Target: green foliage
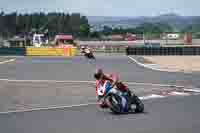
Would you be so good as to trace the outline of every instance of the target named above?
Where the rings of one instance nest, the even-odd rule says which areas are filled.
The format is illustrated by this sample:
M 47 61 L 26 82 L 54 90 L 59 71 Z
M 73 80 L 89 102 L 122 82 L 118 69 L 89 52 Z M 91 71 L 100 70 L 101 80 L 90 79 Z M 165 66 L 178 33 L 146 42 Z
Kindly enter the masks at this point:
M 102 33 L 105 35 L 108 35 L 112 34 L 112 28 L 108 26 L 104 26 L 103 29 Z
M 81 24 L 80 27 L 80 36 L 84 37 L 88 37 L 90 34 L 90 25 L 88 24 Z
M 196 24 L 192 24 L 188 26 L 184 29 L 183 30 L 182 32 L 187 32 L 196 33 L 200 32 L 200 23 L 194 23 Z
M 124 34 L 128 33 L 139 34 L 143 34 L 143 33 L 147 35 L 154 34 L 156 36 L 160 36 L 158 35 L 164 32 L 172 32 L 174 31 L 172 27 L 172 26 L 168 25 L 170 24 L 164 23 L 144 23 L 140 25 L 135 28 L 130 28 L 126 29 L 116 28 L 113 29 L 107 26 L 104 26 L 103 31 L 99 33 L 106 35 L 117 34 Z
M 95 31 L 93 32 L 91 32 L 90 35 L 91 38 L 100 38 L 100 33 Z
M 87 18 L 84 16 L 82 16 L 78 13 L 69 14 L 52 12 L 47 14 L 40 12 L 41 13 L 23 14 L 19 14 L 15 12 L 14 13 L 6 14 L 2 11 L 0 14 L 0 35 L 5 37 L 9 37 L 14 35 L 23 33 L 23 34 L 31 32 L 42 32 L 48 31 L 49 35 L 53 36 L 60 33 L 71 34 L 75 36 L 78 36 L 80 32 L 82 36 L 88 36 L 90 27 L 89 26 Z
M 165 32 L 173 32 L 173 28 L 169 25 L 165 23 L 154 23 L 156 24 L 150 23 L 144 23 L 140 25 L 141 26 L 136 27 L 136 32 L 141 33 L 154 34 L 152 33 L 159 34 Z

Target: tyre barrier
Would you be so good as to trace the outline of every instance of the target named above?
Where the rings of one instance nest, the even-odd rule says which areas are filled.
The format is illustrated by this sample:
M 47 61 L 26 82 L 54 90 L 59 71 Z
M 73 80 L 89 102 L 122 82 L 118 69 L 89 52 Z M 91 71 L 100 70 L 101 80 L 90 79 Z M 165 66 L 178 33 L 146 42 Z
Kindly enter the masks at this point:
M 51 48 L 44 48 L 46 47 L 40 48 L 28 47 L 26 50 L 26 55 L 29 56 L 69 56 L 67 57 L 75 56 L 77 51 L 76 52 L 76 47 L 59 48 L 55 48 L 49 47 Z
M 126 55 L 200 55 L 200 47 L 194 47 L 190 46 L 192 47 L 130 47 L 126 48 Z

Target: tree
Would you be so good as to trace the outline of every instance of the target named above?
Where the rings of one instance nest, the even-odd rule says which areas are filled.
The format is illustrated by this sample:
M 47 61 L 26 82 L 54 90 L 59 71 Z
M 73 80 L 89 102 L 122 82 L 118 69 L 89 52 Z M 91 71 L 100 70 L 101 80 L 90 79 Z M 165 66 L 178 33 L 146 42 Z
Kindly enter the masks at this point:
M 105 35 L 110 35 L 112 32 L 112 28 L 108 26 L 104 26 L 103 29 L 102 33 Z
M 84 37 L 88 37 L 90 34 L 90 28 L 89 24 L 84 24 L 80 25 L 80 36 Z
M 192 32 L 193 33 L 200 32 L 200 23 L 194 23 L 196 24 L 192 24 L 183 29 L 182 32 Z
M 88 20 L 86 16 L 82 16 L 80 19 L 80 36 L 84 37 L 88 37 L 90 34 L 90 26 Z
M 80 35 L 87 36 L 89 35 L 90 31 L 90 26 L 88 22 L 88 20 L 86 16 L 82 16 L 78 13 L 69 14 L 52 12 L 47 14 L 41 13 L 43 12 L 38 13 L 26 14 L 17 14 L 16 12 L 8 14 L 4 14 L 4 12 L 0 13 L 0 34 L 3 36 L 12 36 L 16 34 L 27 33 L 44 33 L 46 29 L 48 29 L 48 33 L 52 36 L 56 34 L 62 33 L 67 34 L 72 34 L 76 36 Z
M 92 38 L 100 38 L 100 33 L 96 31 L 92 32 L 90 34 L 91 39 Z

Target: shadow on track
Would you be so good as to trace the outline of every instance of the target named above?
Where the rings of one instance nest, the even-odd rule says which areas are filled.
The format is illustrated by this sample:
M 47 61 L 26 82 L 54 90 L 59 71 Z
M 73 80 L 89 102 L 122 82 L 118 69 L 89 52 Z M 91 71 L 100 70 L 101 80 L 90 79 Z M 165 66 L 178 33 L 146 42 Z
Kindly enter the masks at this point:
M 111 111 L 108 109 L 98 109 L 98 112 L 104 112 L 102 113 L 107 114 L 115 116 L 119 116 L 132 115 L 146 114 L 150 114 L 149 113 L 148 111 L 144 111 L 139 113 L 138 112 L 134 112 L 120 113 L 115 113 Z
M 133 115 L 142 114 L 149 114 L 149 112 L 140 112 L 142 113 L 132 112 L 122 113 L 118 114 L 120 113 L 108 112 L 109 114 L 114 115 L 118 115 L 116 116 L 122 115 L 126 115 L 135 114 Z

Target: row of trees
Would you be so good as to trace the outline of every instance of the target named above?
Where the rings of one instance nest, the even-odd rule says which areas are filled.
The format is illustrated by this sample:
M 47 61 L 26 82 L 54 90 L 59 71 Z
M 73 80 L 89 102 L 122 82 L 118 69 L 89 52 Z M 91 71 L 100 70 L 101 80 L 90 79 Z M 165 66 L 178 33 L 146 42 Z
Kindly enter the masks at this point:
M 131 33 L 136 34 L 148 34 L 150 35 L 161 36 L 159 35 L 165 32 L 172 32 L 174 31 L 173 27 L 166 23 L 144 23 L 134 28 L 123 29 L 121 28 L 116 28 L 112 29 L 112 28 L 108 26 L 104 26 L 102 31 L 98 32 L 93 32 L 91 33 L 91 37 L 101 37 L 99 36 L 104 35 L 121 34 Z
M 72 34 L 75 36 L 88 36 L 90 32 L 90 28 L 87 17 L 86 16 L 82 16 L 78 13 L 67 14 L 63 13 L 56 13 L 54 12 L 46 14 L 44 13 L 21 14 L 16 13 L 16 12 L 8 14 L 3 13 L 2 11 L 0 14 L 0 35 L 4 37 L 10 37 L 17 34 L 24 34 L 36 32 L 45 32 L 51 35 L 52 36 L 59 33 Z
M 107 26 L 104 26 L 103 31 L 97 32 L 90 32 L 90 26 L 88 20 L 86 16 L 82 16 L 78 13 L 66 14 L 68 13 L 58 13 L 54 12 L 45 14 L 45 13 L 20 14 L 16 12 L 8 14 L 1 12 L 0 15 L 0 36 L 7 37 L 12 37 L 13 35 L 20 34 L 25 34 L 37 32 L 47 33 L 51 36 L 61 33 L 74 35 L 76 37 L 81 37 L 86 38 L 84 37 L 96 38 L 100 37 L 102 35 L 123 34 L 129 33 L 140 34 L 156 34 L 158 35 L 164 32 L 174 32 L 174 29 L 170 24 L 166 23 L 144 23 L 134 28 L 125 29 L 119 28 L 117 28 L 113 29 Z M 200 31 L 200 24 L 194 24 L 187 27 L 182 31 L 184 32 L 196 32 Z
M 173 27 L 166 23 L 154 23 L 156 24 L 148 23 L 144 23 L 140 25 L 135 28 L 123 29 L 117 28 L 113 29 L 107 26 L 104 26 L 102 33 L 106 35 L 113 34 L 123 34 L 128 32 L 131 33 L 139 34 L 148 33 L 157 34 L 155 33 L 159 34 L 165 32 L 172 32 L 174 31 Z

